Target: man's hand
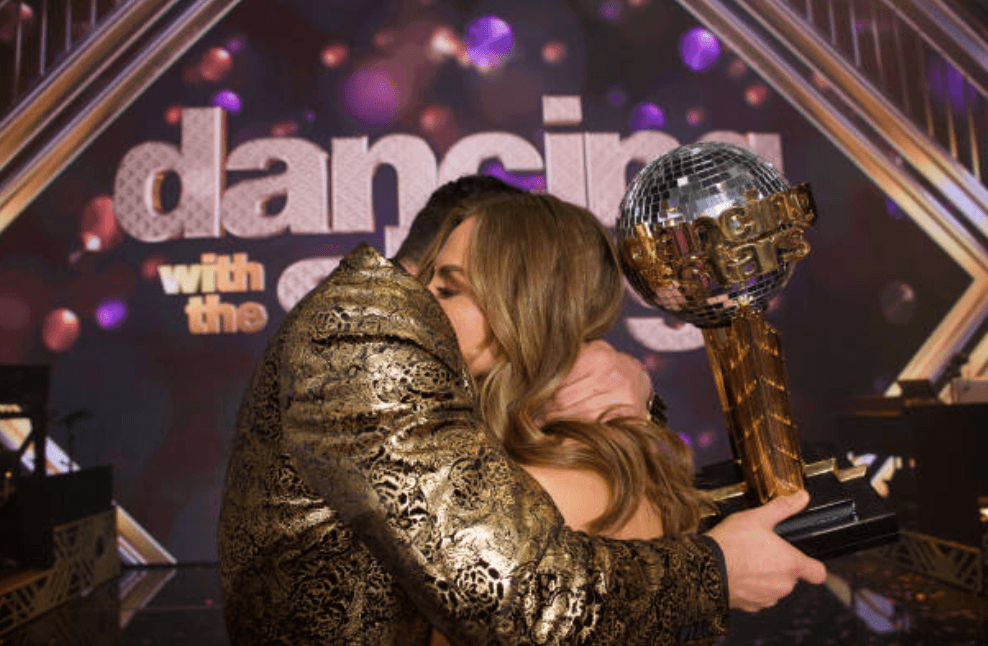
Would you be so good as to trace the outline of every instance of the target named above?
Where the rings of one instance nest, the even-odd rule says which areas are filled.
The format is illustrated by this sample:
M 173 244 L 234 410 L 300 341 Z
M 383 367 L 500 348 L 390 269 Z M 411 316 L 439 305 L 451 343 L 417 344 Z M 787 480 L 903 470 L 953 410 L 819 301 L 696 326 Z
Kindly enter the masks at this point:
M 780 599 L 789 594 L 800 579 L 816 584 L 824 583 L 827 571 L 822 563 L 805 555 L 772 531 L 777 524 L 803 509 L 809 501 L 809 496 L 804 490 L 792 495 L 776 498 L 763 506 L 731 515 L 708 532 L 723 550 L 726 562 L 730 607 L 752 612 L 773 606 Z
M 607 419 L 624 415 L 648 418 L 647 402 L 652 390 L 651 380 L 643 365 L 630 355 L 619 352 L 603 340 L 597 340 L 583 345 L 574 365 L 540 415 L 539 424 L 560 418 L 595 421 L 602 415 Z

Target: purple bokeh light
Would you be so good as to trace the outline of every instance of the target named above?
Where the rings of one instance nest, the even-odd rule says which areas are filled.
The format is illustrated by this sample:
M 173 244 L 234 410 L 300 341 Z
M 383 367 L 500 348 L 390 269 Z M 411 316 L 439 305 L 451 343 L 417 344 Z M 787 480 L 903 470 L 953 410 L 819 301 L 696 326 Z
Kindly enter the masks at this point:
M 405 98 L 399 84 L 392 73 L 383 67 L 375 66 L 357 70 L 347 80 L 344 87 L 344 103 L 349 114 L 364 124 L 379 126 L 391 123 L 401 114 L 405 104 Z
M 644 102 L 637 105 L 633 110 L 630 119 L 630 126 L 633 131 L 664 128 L 666 124 L 665 116 L 661 108 L 654 103 L 648 102 Z
M 962 73 L 953 66 L 938 57 L 933 57 L 927 65 L 927 80 L 933 97 L 943 104 L 949 96 L 950 104 L 955 112 L 965 111 L 965 95 L 967 84 Z M 966 99 L 973 109 L 979 102 L 977 93 L 971 92 Z
M 470 61 L 479 66 L 488 67 L 496 67 L 500 65 L 510 56 L 514 43 L 512 28 L 504 21 L 496 16 L 488 15 L 476 19 L 467 26 L 464 42 Z
M 236 93 L 231 90 L 221 90 L 212 98 L 212 105 L 222 108 L 228 112 L 234 114 L 239 114 L 242 108 L 242 100 Z
M 542 191 L 546 190 L 546 180 L 544 175 L 540 173 L 513 173 L 506 170 L 500 161 L 494 160 L 482 165 L 480 171 L 485 174 L 495 177 L 502 180 L 507 183 L 527 191 Z
M 859 33 L 863 33 L 871 30 L 873 25 L 872 21 L 868 20 L 857 20 L 854 24 L 854 28 L 855 32 Z
M 240 52 L 244 49 L 247 40 L 242 36 L 236 36 L 227 40 L 224 46 L 225 49 L 232 54 L 236 54 Z
M 886 210 L 887 214 L 895 220 L 901 220 L 904 218 L 904 214 L 899 206 L 892 198 L 886 197 L 885 202 Z
M 126 318 L 128 310 L 126 304 L 120 299 L 112 298 L 101 301 L 96 308 L 96 322 L 103 330 L 114 329 L 120 326 Z
M 680 52 L 683 62 L 692 70 L 698 72 L 706 71 L 714 65 L 720 57 L 721 49 L 719 41 L 712 33 L 701 27 L 697 27 L 684 34 L 680 41 Z
M 606 20 L 611 21 L 615 21 L 620 18 L 620 16 L 622 7 L 619 1 L 613 0 L 606 0 L 600 5 L 599 10 L 600 16 Z
M 609 104 L 615 107 L 622 107 L 628 102 L 628 92 L 619 86 L 613 86 L 607 90 L 607 100 Z

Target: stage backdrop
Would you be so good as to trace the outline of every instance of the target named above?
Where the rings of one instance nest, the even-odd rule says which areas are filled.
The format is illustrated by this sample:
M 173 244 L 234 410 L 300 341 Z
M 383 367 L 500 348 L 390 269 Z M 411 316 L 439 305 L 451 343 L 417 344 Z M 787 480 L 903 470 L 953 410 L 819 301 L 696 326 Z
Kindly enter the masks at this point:
M 749 147 L 774 162 L 792 183 L 810 182 L 820 217 L 808 237 L 814 249 L 767 315 L 783 334 L 797 421 L 806 440 L 827 441 L 828 421 L 850 396 L 883 393 L 967 285 L 967 277 L 914 223 L 737 56 L 674 2 L 651 0 L 505 0 L 462 3 L 445 0 L 244 0 L 124 113 L 0 236 L 0 363 L 52 364 L 51 403 L 53 419 L 85 408 L 92 416 L 51 428 L 51 437 L 82 465 L 113 464 L 116 499 L 181 562 L 216 559 L 214 535 L 225 466 L 237 410 L 255 363 L 289 308 L 359 241 L 393 254 L 411 217 L 438 183 L 479 170 L 589 206 L 610 227 L 626 182 L 645 162 L 681 143 L 720 139 Z M 729 457 L 727 437 L 699 331 L 676 323 L 628 296 L 624 315 L 608 339 L 642 360 L 669 406 L 670 423 L 689 440 L 701 465 Z

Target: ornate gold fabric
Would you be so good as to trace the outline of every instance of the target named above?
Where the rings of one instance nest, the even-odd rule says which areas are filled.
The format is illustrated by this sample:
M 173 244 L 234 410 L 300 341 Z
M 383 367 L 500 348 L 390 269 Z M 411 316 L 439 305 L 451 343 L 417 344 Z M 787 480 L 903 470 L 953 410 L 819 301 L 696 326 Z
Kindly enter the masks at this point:
M 627 542 L 589 536 L 566 528 L 547 494 L 509 459 L 474 414 L 475 394 L 449 322 L 431 295 L 411 277 L 363 244 L 290 313 L 261 360 L 240 414 L 225 486 L 218 538 L 228 626 L 232 644 L 366 645 L 426 644 L 432 622 L 455 644 L 659 644 L 688 642 L 724 633 L 727 618 L 726 589 L 718 547 L 708 538 L 689 537 Z

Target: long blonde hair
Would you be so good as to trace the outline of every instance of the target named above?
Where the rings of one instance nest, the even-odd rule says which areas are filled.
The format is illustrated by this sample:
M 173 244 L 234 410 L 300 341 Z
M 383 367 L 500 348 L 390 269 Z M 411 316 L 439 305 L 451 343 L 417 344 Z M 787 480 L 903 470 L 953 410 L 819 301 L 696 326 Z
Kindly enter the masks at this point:
M 647 420 L 625 417 L 593 422 L 560 419 L 540 426 L 535 422 L 575 363 L 582 344 L 603 337 L 619 316 L 623 302 L 623 281 L 614 245 L 608 232 L 589 211 L 548 195 L 525 194 L 496 197 L 451 214 L 423 261 L 422 275 L 428 278 L 439 250 L 455 227 L 469 216 L 478 220 L 469 245 L 468 278 L 488 325 L 488 340 L 497 348 L 494 368 L 478 379 L 480 413 L 514 460 L 521 464 L 590 470 L 603 477 L 610 493 L 607 509 L 588 526 L 595 533 L 622 527 L 632 517 L 644 495 L 660 516 L 666 534 L 695 530 L 702 497 L 694 487 L 691 454 L 682 440 L 669 429 Z

